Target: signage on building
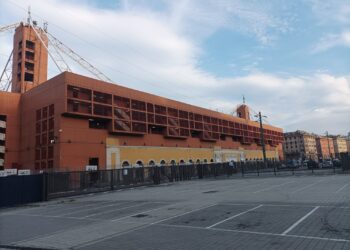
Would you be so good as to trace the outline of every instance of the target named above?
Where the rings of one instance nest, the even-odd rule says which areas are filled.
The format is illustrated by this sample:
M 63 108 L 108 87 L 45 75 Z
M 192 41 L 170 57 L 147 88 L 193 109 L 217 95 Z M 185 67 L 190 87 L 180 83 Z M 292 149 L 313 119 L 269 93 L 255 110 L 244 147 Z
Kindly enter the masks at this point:
M 0 173 L 0 177 L 6 177 L 7 176 L 5 171 L 3 170 L 1 170 Z
M 4 170 L 7 176 L 13 175 L 17 175 L 17 169 L 6 169 Z
M 24 169 L 26 170 L 18 170 L 18 175 L 30 175 L 30 170 L 28 169 Z
M 97 170 L 97 166 L 95 165 L 87 165 L 86 167 L 86 171 L 96 171 Z

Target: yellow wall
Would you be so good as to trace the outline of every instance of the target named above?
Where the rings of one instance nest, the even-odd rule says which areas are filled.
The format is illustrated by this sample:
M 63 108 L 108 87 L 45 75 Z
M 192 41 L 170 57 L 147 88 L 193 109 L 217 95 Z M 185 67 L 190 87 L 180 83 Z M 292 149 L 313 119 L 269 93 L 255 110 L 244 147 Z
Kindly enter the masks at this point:
M 191 160 L 195 162 L 199 159 L 201 163 L 205 161 L 209 162 L 213 159 L 214 162 L 221 162 L 233 160 L 237 161 L 244 160 L 262 159 L 262 154 L 261 150 L 249 150 L 239 149 L 235 150 L 227 149 L 221 149 L 220 147 L 210 148 L 193 148 L 171 147 L 161 147 L 139 146 L 119 146 L 118 139 L 107 139 L 107 168 L 120 168 L 123 162 L 125 161 L 134 166 L 140 160 L 144 165 L 148 165 L 151 160 L 158 164 L 163 160 L 168 164 L 173 160 L 178 163 L 182 160 L 187 163 Z M 266 151 L 267 158 L 273 158 L 278 159 L 278 150 Z

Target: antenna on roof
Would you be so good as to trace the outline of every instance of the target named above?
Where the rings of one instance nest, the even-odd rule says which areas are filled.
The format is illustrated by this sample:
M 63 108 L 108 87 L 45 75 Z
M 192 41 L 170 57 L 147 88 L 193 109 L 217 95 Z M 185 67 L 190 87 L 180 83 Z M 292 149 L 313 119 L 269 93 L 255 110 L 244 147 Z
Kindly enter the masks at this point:
M 245 104 L 245 96 L 243 94 L 243 104 Z
M 28 9 L 27 13 L 28 11 L 27 23 L 30 24 L 31 24 L 31 8 L 32 7 L 28 6 Z
M 43 24 L 43 29 L 47 34 L 48 23 L 46 20 Z

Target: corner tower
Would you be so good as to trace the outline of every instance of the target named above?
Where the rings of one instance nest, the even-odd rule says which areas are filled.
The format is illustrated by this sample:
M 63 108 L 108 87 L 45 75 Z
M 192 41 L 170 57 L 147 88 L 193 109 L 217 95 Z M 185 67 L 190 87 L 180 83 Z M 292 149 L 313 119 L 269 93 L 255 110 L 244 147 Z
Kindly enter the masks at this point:
M 237 116 L 244 119 L 249 120 L 250 120 L 249 107 L 247 106 L 248 105 L 242 104 L 237 108 Z
M 47 80 L 48 58 L 48 53 L 47 49 L 48 41 L 46 34 L 42 29 L 26 24 L 21 23 L 15 30 L 13 48 L 12 83 L 12 87 L 11 92 L 19 93 L 23 93 Z M 36 35 L 39 34 L 40 38 Z

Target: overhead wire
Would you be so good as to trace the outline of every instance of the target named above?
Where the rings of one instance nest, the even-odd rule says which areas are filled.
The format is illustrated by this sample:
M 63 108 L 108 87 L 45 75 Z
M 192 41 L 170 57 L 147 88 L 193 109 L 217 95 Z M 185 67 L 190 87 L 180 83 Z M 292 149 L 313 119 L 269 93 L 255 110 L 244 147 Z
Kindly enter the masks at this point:
M 125 64 L 125 63 L 130 65 L 135 66 L 141 69 L 145 72 L 149 74 L 153 77 L 156 77 L 157 81 L 159 77 L 158 77 L 153 73 L 147 70 L 143 67 L 134 63 L 130 62 L 127 60 L 119 58 L 113 51 L 106 51 L 102 48 L 88 41 L 73 33 L 50 21 L 50 25 L 52 25 L 66 33 L 80 40 L 89 45 L 98 49 L 105 54 L 109 56 L 113 55 L 113 59 L 114 58 L 121 62 Z M 162 84 L 158 84 L 154 82 L 136 77 L 127 73 L 121 71 L 109 65 L 103 64 L 95 61 L 93 62 L 97 64 L 111 69 L 130 78 L 140 81 L 148 85 L 151 85 L 159 89 L 162 89 L 166 91 L 167 95 L 169 95 L 169 89 Z M 171 93 L 174 94 L 174 93 L 183 97 L 186 97 L 192 100 L 195 98 L 202 98 L 205 96 L 196 95 L 198 96 L 189 95 L 185 93 L 175 90 L 171 90 Z M 23 11 L 27 12 L 27 9 L 19 5 L 11 0 L 7 1 Z M 35 12 L 31 11 L 32 15 L 44 22 L 48 20 L 43 18 Z M 123 86 L 129 86 L 119 82 L 117 83 Z M 134 49 L 131 49 L 136 52 L 142 55 L 141 53 Z M 100 33 L 105 33 L 101 31 L 97 29 Z M 129 49 L 132 48 L 128 45 Z M 115 38 L 111 38 L 114 40 L 115 42 Z M 177 97 L 173 95 L 175 98 Z

